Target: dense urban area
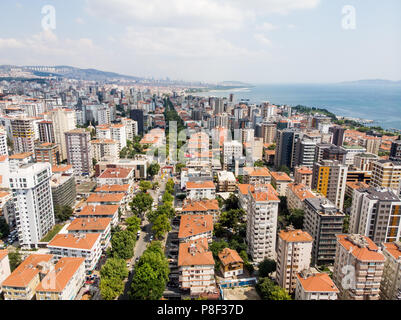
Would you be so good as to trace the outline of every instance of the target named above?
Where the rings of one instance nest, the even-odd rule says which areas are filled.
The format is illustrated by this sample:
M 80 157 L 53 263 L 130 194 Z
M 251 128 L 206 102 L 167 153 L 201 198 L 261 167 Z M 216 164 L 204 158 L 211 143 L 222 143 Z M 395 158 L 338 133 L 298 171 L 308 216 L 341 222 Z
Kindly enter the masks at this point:
M 401 299 L 401 136 L 378 127 L 340 118 L 326 110 L 304 106 L 277 105 L 267 101 L 253 104 L 241 99 L 240 93 L 228 93 L 226 98 L 197 96 L 196 90 L 183 85 L 79 80 L 42 75 L 27 81 L 22 70 L 14 70 L 16 74 L 10 74 L 0 82 L 0 259 L 0 299 L 5 300 L 392 300 Z

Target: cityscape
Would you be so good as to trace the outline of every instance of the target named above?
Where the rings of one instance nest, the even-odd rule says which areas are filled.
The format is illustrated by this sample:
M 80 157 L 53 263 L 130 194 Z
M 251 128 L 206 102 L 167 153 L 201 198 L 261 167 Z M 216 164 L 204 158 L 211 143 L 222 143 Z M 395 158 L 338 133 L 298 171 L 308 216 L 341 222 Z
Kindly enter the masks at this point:
M 332 301 L 401 300 L 401 126 L 397 123 L 401 108 L 389 124 L 372 112 L 360 117 L 340 114 L 323 103 L 319 106 L 272 100 L 267 93 L 264 100 L 249 99 L 249 90 L 255 85 L 242 81 L 175 80 L 169 77 L 133 76 L 91 68 L 64 65 L 0 64 L 0 300 L 136 301 L 141 300 L 166 301 L 165 309 L 173 301 Z M 399 81 L 380 85 L 401 88 Z M 378 101 L 377 114 L 386 105 Z

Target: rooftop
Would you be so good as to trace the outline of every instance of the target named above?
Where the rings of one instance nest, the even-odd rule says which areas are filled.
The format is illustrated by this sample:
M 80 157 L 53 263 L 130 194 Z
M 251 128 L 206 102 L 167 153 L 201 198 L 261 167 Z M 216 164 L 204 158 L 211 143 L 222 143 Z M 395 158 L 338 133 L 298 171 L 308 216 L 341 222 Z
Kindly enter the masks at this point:
M 214 183 L 212 182 L 214 181 L 195 182 L 192 182 L 188 181 L 186 184 L 186 188 L 189 189 L 214 189 L 216 188 Z
M 224 266 L 234 263 L 244 263 L 243 259 L 241 258 L 236 250 L 233 250 L 229 248 L 224 248 L 218 255 L 220 260 Z
M 58 234 L 48 243 L 48 247 L 57 247 L 77 249 L 86 250 L 91 250 L 95 244 L 101 236 L 101 233 L 86 233 L 84 234 Z
M 191 241 L 187 243 L 182 243 L 179 245 L 178 266 L 192 266 L 207 265 L 213 267 L 215 263 L 212 252 L 208 248 L 208 244 L 207 239 L 203 238 L 202 239 Z
M 366 262 L 371 261 L 383 262 L 386 260 L 376 244 L 372 240 L 365 236 L 354 234 L 352 235 L 336 235 L 337 239 L 337 242 L 341 244 L 348 252 L 354 256 L 357 260 Z
M 87 231 L 94 230 L 104 231 L 110 224 L 111 222 L 111 218 L 102 218 L 94 217 L 92 218 L 77 218 L 73 220 L 70 224 L 67 229 L 69 232 L 74 231 L 89 230 Z
M 313 242 L 313 238 L 308 233 L 301 230 L 295 230 L 292 228 L 287 228 L 287 230 L 281 230 L 279 234 L 279 237 L 283 240 L 287 242 Z
M 84 216 L 84 215 L 91 216 L 91 215 L 96 216 L 96 215 L 101 216 L 109 216 L 113 215 L 118 211 L 119 207 L 119 205 L 100 205 L 94 206 L 88 205 L 84 207 L 83 208 L 79 215 Z
M 332 292 L 339 293 L 338 289 L 328 274 L 324 273 L 309 273 L 306 271 L 297 274 L 297 277 L 302 287 L 305 292 Z
M 91 193 L 87 200 L 87 203 L 99 203 L 116 202 L 120 202 L 124 199 L 125 195 L 124 193 Z
M 215 210 L 219 210 L 219 205 L 217 199 L 212 199 L 214 200 L 193 201 L 189 201 L 185 203 L 182 209 L 183 212 L 193 212 L 202 211 Z
M 178 237 L 180 239 L 189 237 L 213 231 L 213 215 L 182 215 L 181 218 Z
M 107 168 L 98 178 L 98 179 L 117 178 L 124 179 L 128 178 L 133 171 L 133 169 L 132 168 L 128 169 L 124 168 Z

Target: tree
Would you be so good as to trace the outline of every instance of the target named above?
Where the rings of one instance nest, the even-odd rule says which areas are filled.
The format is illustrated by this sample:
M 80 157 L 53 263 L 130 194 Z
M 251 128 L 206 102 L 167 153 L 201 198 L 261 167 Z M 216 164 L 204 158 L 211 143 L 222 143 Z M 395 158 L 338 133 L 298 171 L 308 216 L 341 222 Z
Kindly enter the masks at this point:
M 113 300 L 122 294 L 123 294 L 124 290 L 124 282 L 117 278 L 109 278 L 105 277 L 107 278 L 101 278 L 100 287 L 100 291 L 101 295 L 104 300 Z
M 225 203 L 225 208 L 227 211 L 231 210 L 235 210 L 240 209 L 239 203 L 239 199 L 236 195 L 232 193 L 229 197 L 224 203 Z
M 275 261 L 270 259 L 264 259 L 263 261 L 258 264 L 259 273 L 259 277 L 263 278 L 266 277 L 270 276 L 270 274 L 276 270 L 276 266 L 277 266 Z
M 243 182 L 244 176 L 238 176 L 237 179 L 239 184 L 243 184 Z
M 261 278 L 258 283 L 256 287 L 257 290 L 259 294 L 263 300 L 291 300 L 291 298 L 287 291 L 276 285 L 275 285 L 273 281 L 268 278 Z
M 116 258 L 111 258 L 106 261 L 106 262 L 101 269 L 100 274 L 102 279 L 105 278 L 111 278 L 123 280 L 124 279 L 128 276 L 128 270 L 126 266 L 125 260 Z
M 95 167 L 97 165 L 98 161 L 94 158 L 92 160 L 93 167 Z
M 9 235 L 10 231 L 9 225 L 7 223 L 4 217 L 0 217 L 0 239 L 7 237 Z
M 162 215 L 166 215 L 168 219 L 173 219 L 175 216 L 175 211 L 173 207 L 168 203 L 166 203 L 162 205 L 158 207 L 159 208 L 155 211 L 150 211 L 147 216 L 149 221 L 153 223 L 155 222 L 158 217 Z
M 125 222 L 126 222 L 127 226 L 127 230 L 133 234 L 136 234 L 140 229 L 141 223 L 141 219 L 135 216 L 129 218 L 127 218 Z
M 132 212 L 137 215 L 139 216 L 145 214 L 149 211 L 151 210 L 153 204 L 153 200 L 152 196 L 146 193 L 141 192 L 135 196 L 130 204 Z
M 182 169 L 186 167 L 186 165 L 182 163 L 177 163 L 176 166 L 176 171 L 179 175 L 181 173 Z
M 126 260 L 132 258 L 133 254 L 133 250 L 135 245 L 135 241 L 134 236 L 127 230 L 123 230 L 125 231 L 121 231 L 114 234 L 111 240 L 112 246 L 113 257 L 122 259 Z
M 170 221 L 166 215 L 164 214 L 160 215 L 159 215 L 154 222 L 152 228 L 152 230 L 155 234 L 156 239 L 160 239 L 163 238 L 164 234 L 170 231 L 171 231 L 171 226 Z
M 22 257 L 18 249 L 14 252 L 9 252 L 9 255 L 8 253 L 10 268 L 11 272 L 12 272 L 20 265 L 22 261 Z
M 241 221 L 242 222 L 246 214 L 244 210 L 242 209 L 231 209 L 231 210 L 224 212 L 220 215 L 220 222 L 221 226 L 226 228 L 229 229 L 233 229 L 233 233 L 234 231 L 235 233 L 239 231 L 239 226 Z
M 287 174 L 288 175 L 292 174 L 291 173 L 291 171 L 287 166 L 283 165 L 279 168 L 279 172 L 283 172 Z
M 296 229 L 302 229 L 303 227 L 304 216 L 305 214 L 303 210 L 299 209 L 295 209 L 290 211 L 290 215 L 288 218 L 288 223 L 292 225 Z
M 159 183 L 158 182 L 154 182 L 152 186 L 152 189 L 155 190 L 159 187 Z
M 257 160 L 254 164 L 255 167 L 264 167 L 264 162 L 261 160 Z
M 173 179 L 169 179 L 167 183 L 166 184 L 166 192 L 171 194 L 172 195 L 174 194 L 174 190 L 175 184 Z
M 171 206 L 174 200 L 174 198 L 170 193 L 166 192 L 165 192 L 162 198 L 162 202 L 165 203 L 169 203 Z
M 347 209 L 351 208 L 352 204 L 352 197 L 346 196 L 345 196 L 343 208 L 345 213 L 346 211 L 347 213 Z
M 148 169 L 148 174 L 153 180 L 153 177 L 157 175 L 159 173 L 160 169 L 160 165 L 157 163 L 155 162 L 151 164 Z
M 62 222 L 66 221 L 72 216 L 74 211 L 73 210 L 70 206 L 67 205 L 61 206 L 56 205 L 54 209 L 55 213 L 55 216 L 58 221 Z
M 269 146 L 268 149 L 269 150 L 276 150 L 276 144 L 273 144 Z
M 151 185 L 153 184 L 149 181 L 142 180 L 141 182 L 140 180 L 139 186 L 142 192 L 145 193 L 149 190 L 151 190 L 153 185 Z

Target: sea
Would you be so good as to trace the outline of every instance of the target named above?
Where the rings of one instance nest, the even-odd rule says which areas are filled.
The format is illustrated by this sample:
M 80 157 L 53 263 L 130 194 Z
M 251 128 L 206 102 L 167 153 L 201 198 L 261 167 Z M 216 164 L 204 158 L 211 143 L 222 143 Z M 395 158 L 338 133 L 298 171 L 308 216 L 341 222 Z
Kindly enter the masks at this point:
M 259 104 L 268 100 L 271 104 L 297 106 L 302 105 L 310 107 L 323 108 L 339 116 L 371 120 L 375 121 L 368 125 L 380 126 L 386 129 L 394 129 L 401 130 L 401 86 L 389 84 L 348 84 L 283 84 L 253 85 L 252 87 L 246 88 L 227 90 L 214 90 L 195 94 L 206 97 L 210 96 L 221 97 L 227 97 L 233 92 L 236 103 L 243 99 L 248 100 L 252 104 Z

